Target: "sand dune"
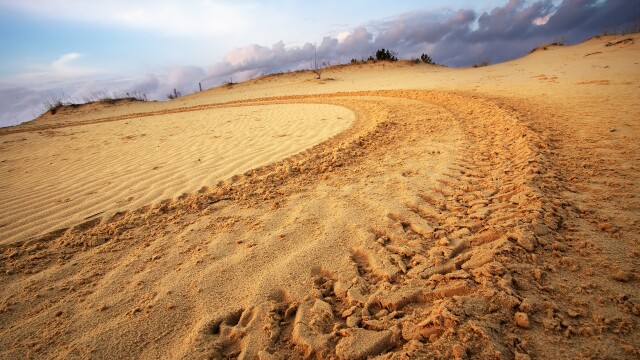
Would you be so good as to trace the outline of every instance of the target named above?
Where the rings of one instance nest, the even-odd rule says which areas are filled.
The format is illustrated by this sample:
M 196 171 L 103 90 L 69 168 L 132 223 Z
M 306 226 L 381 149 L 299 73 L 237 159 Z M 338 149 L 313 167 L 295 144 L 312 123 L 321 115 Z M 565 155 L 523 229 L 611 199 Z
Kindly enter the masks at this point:
M 185 97 L 181 102 L 133 105 L 54 120 L 41 119 L 6 131 L 0 138 L 9 163 L 43 175 L 31 179 L 15 177 L 8 192 L 8 165 L 2 164 L 3 187 L 10 209 L 1 215 L 41 213 L 20 225 L 15 217 L 1 231 L 13 234 L 1 244 L 0 353 L 3 358 L 89 358 L 93 357 L 282 359 L 291 358 L 474 358 L 483 359 L 634 358 L 640 356 L 639 325 L 640 159 L 640 75 L 638 35 L 633 40 L 606 47 L 624 37 L 597 38 L 573 47 L 549 47 L 515 61 L 479 69 L 449 69 L 424 65 L 378 63 L 327 69 L 319 81 L 304 73 L 269 77 Z M 83 183 L 120 198 L 137 197 L 126 205 L 110 203 L 98 193 L 77 202 L 69 213 L 33 205 L 85 192 Z M 64 172 L 62 185 L 46 172 L 24 166 L 25 162 L 44 167 L 49 153 L 76 154 L 72 169 L 89 169 Z M 37 218 L 45 218 L 47 235 L 23 235 Z M 91 143 L 100 146 L 105 158 L 87 159 Z M 87 219 L 71 213 L 105 208 L 110 210 Z M 70 143 L 88 147 L 67 151 Z M 112 185 L 98 182 L 108 175 Z M 159 143 L 167 149 L 148 150 Z M 213 117 L 232 123 L 212 123 Z M 237 158 L 224 157 L 232 149 Z
M 4 222 L 0 227 L 0 238 L 5 242 L 19 241 L 63 227 L 67 227 L 98 216 L 107 216 L 118 210 L 131 210 L 159 201 L 215 185 L 218 181 L 299 152 L 345 129 L 352 122 L 353 114 L 347 109 L 324 105 L 299 105 L 294 104 L 210 109 L 206 110 L 186 109 L 178 113 L 147 116 L 115 121 L 107 119 L 91 124 L 11 134 L 3 137 L 1 170 L 3 174 L 3 186 L 0 191 L 0 216 Z

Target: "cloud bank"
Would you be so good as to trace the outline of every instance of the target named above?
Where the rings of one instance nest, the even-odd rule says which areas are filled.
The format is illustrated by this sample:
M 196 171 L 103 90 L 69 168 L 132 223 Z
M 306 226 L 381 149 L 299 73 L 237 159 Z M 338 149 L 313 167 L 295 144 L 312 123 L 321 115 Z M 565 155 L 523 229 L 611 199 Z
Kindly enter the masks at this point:
M 93 74 L 102 74 L 102 71 L 72 66 L 72 61 L 77 58 L 76 53 L 64 55 L 49 65 L 33 73 L 16 76 L 7 83 L 8 87 L 0 88 L 0 126 L 12 126 L 34 118 L 46 111 L 45 103 L 57 100 L 69 103 L 82 103 L 97 97 L 132 93 L 145 94 L 149 100 L 166 100 L 168 95 L 173 93 L 173 89 L 178 89 L 184 95 L 198 90 L 198 84 L 206 75 L 205 70 L 199 67 L 191 66 L 176 66 L 164 68 L 161 74 L 148 73 L 140 76 L 95 79 Z M 34 85 L 30 87 L 16 86 L 25 82 Z

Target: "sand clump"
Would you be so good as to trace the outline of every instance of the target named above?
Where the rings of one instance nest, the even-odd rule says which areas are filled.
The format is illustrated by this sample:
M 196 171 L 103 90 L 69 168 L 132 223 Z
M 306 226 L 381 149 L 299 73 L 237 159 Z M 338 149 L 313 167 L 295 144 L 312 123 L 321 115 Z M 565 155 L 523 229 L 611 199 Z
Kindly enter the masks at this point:
M 353 76 L 353 85 L 346 80 L 325 83 L 301 81 L 300 74 L 237 85 L 224 96 L 254 88 L 251 98 L 232 99 L 216 106 L 262 111 L 273 105 L 306 107 L 318 103 L 356 115 L 348 128 L 296 154 L 284 155 L 222 179 L 212 179 L 207 188 L 129 209 L 123 209 L 1 245 L 0 357 L 33 357 L 243 358 L 248 359 L 322 358 L 358 359 L 377 358 L 533 359 L 538 358 L 632 358 L 640 355 L 637 335 L 639 309 L 637 247 L 639 230 L 637 188 L 640 135 L 636 122 L 640 109 L 630 98 L 638 94 L 639 72 L 605 75 L 610 85 L 587 84 L 584 70 L 607 64 L 626 64 L 640 49 L 630 42 L 603 46 L 621 39 L 609 38 L 535 53 L 515 63 L 457 71 L 458 83 L 443 75 L 455 70 L 413 67 L 337 69 L 334 78 Z M 442 89 L 407 81 L 404 89 L 384 89 L 385 83 L 413 72 L 420 81 L 421 71 L 442 78 Z M 557 62 L 578 55 L 581 60 L 557 75 L 536 66 L 541 56 Z M 205 94 L 198 94 L 172 114 L 209 111 Z M 463 84 L 477 84 L 491 77 L 493 82 L 482 92 Z M 612 95 L 605 101 L 598 97 L 605 92 Z M 605 77 L 593 69 L 591 77 Z

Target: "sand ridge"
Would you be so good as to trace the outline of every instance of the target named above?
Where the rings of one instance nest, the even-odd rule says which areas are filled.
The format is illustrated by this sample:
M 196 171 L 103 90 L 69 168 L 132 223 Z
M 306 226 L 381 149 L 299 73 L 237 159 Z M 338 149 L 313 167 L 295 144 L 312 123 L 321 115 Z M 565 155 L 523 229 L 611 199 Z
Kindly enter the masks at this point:
M 110 355 L 146 358 L 400 358 L 632 358 L 640 355 L 637 334 L 640 305 L 638 287 L 639 182 L 637 108 L 624 84 L 606 96 L 601 84 L 584 84 L 572 94 L 562 95 L 564 87 L 578 79 L 560 77 L 530 92 L 547 91 L 574 104 L 541 100 L 541 96 L 504 96 L 499 89 L 511 83 L 502 81 L 487 95 L 475 91 L 381 90 L 261 97 L 256 103 L 323 104 L 349 109 L 356 117 L 350 128 L 296 155 L 239 174 L 208 189 L 95 219 L 33 239 L 0 245 L 2 298 L 0 330 L 4 357 L 101 357 Z M 551 49 L 534 55 L 593 51 L 592 42 L 574 49 Z M 239 100 L 238 105 L 251 105 L 251 100 Z M 608 74 L 612 84 L 621 79 Z

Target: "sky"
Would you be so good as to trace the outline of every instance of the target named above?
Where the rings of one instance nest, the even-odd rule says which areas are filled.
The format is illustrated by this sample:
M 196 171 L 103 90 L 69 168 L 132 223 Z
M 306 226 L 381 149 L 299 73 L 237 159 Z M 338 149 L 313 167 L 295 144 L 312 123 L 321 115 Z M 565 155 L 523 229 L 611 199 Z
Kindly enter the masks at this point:
M 252 0 L 105 0 L 98 2 L 82 0 L 0 0 L 0 126 L 14 125 L 34 118 L 44 111 L 43 103 L 55 99 L 78 103 L 103 94 L 134 92 L 144 93 L 152 100 L 165 100 L 174 88 L 185 94 L 197 91 L 199 82 L 207 89 L 231 80 L 237 82 L 270 73 L 310 68 L 316 54 L 320 63 L 335 64 L 368 57 L 380 48 L 392 49 L 403 59 L 415 58 L 427 52 L 436 63 L 454 67 L 468 66 L 481 61 L 496 63 L 523 56 L 536 46 L 553 41 L 562 41 L 568 44 L 580 42 L 600 33 L 622 30 L 640 23 L 640 3 L 636 0 L 421 0 L 325 0 L 317 2 L 285 0 L 262 1 Z

